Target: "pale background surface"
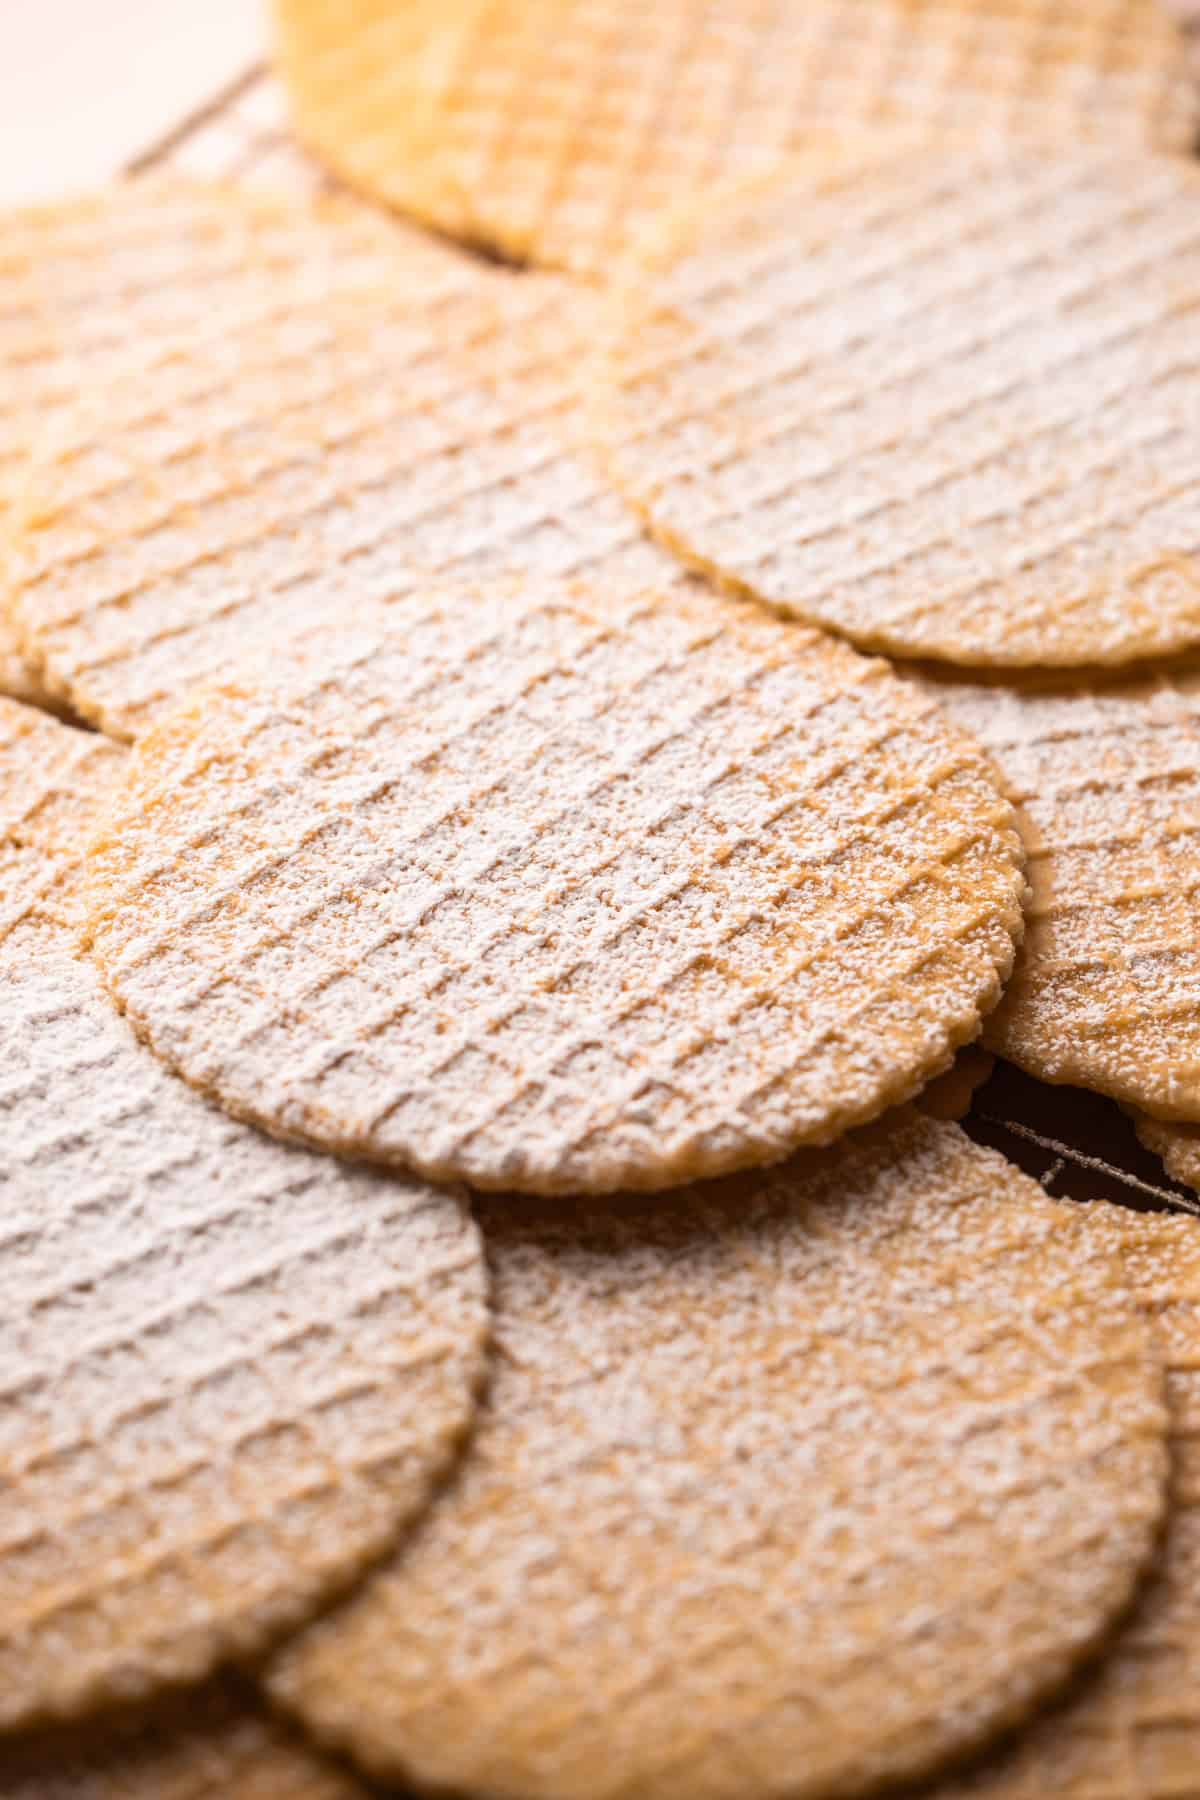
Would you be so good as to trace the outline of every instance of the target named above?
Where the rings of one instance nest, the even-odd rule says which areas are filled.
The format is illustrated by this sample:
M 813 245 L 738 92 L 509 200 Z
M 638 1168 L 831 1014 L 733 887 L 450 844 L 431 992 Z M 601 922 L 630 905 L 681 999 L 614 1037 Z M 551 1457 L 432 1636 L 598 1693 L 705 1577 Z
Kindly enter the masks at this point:
M 103 180 L 161 139 L 177 122 L 255 64 L 262 56 L 267 29 L 262 0 L 0 0 L 0 205 L 50 198 Z

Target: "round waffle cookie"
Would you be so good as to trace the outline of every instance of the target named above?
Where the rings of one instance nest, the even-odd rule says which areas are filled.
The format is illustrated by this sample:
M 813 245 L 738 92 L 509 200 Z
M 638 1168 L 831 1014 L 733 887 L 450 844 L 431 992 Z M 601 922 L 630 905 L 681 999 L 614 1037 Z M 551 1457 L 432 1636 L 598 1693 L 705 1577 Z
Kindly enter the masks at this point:
M 1023 947 L 1001 1005 L 984 1026 L 988 1046 L 1042 1080 L 1088 1087 L 1165 1118 L 1200 1120 L 1200 672 L 1181 670 L 1107 688 L 1006 687 L 929 681 L 926 691 L 990 754 L 1013 801 L 1027 851 L 1032 892 Z
M 1151 0 L 819 0 L 662 0 L 654 7 L 613 0 L 275 0 L 278 57 L 298 132 L 344 179 L 449 231 L 514 257 L 599 276 L 662 212 L 707 196 L 720 179 L 768 171 L 820 126 L 845 128 L 894 117 L 970 129 L 1052 128 L 1061 141 L 1094 131 L 1110 142 L 1191 150 L 1200 124 L 1200 105 L 1185 66 L 1180 35 Z
M 676 1207 L 623 1198 L 562 1209 L 506 1197 L 481 1209 L 493 1275 L 498 1360 L 479 1428 L 455 1480 L 399 1555 L 352 1599 L 286 1648 L 267 1672 L 272 1695 L 374 1772 L 438 1792 L 486 1792 L 495 1799 L 812 1800 L 919 1773 L 1017 1718 L 1105 1634 L 1153 1548 L 1165 1471 L 1161 1374 L 1117 1256 L 1089 1242 L 1032 1181 L 951 1126 L 902 1114 L 829 1152 L 692 1192 Z
M 4 575 L 9 628 L 46 693 L 70 701 L 81 686 L 81 712 L 113 730 L 125 716 L 106 704 L 125 642 L 140 627 L 170 641 L 181 625 L 167 607 L 132 607 L 135 588 L 180 560 L 195 541 L 194 596 L 210 616 L 233 603 L 213 556 L 213 520 L 224 522 L 230 547 L 243 544 L 256 522 L 280 528 L 303 485 L 303 467 L 337 445 L 350 463 L 368 413 L 340 403 L 366 367 L 376 421 L 400 403 L 379 375 L 391 356 L 395 374 L 429 354 L 429 336 L 414 321 L 438 316 L 449 336 L 467 339 L 488 274 L 470 260 L 355 204 L 284 199 L 162 178 L 127 184 L 77 202 L 0 217 L 0 380 L 3 384 L 0 513 L 7 494 L 15 539 Z M 96 660 L 94 695 L 75 666 L 81 638 Z M 264 457 L 258 419 L 265 410 L 278 424 L 273 454 Z M 438 384 L 438 371 L 424 368 L 422 399 Z
M 105 1001 L 94 970 L 63 942 L 17 957 L 0 946 L 0 1193 L 0 1278 L 7 1300 L 0 1359 L 0 1726 L 67 1714 L 204 1673 L 218 1658 L 253 1651 L 306 1616 L 389 1542 L 426 1501 L 469 1417 L 482 1362 L 486 1312 L 480 1242 L 457 1197 L 288 1149 L 226 1118 L 165 1072 Z
M 572 584 L 529 583 L 420 593 L 311 640 L 290 672 L 263 672 L 257 685 L 205 692 L 138 742 L 88 866 L 89 939 L 116 1001 L 166 1061 L 228 1109 L 282 1134 L 483 1187 L 564 1193 L 659 1187 L 782 1158 L 800 1143 L 824 1141 L 913 1092 L 974 1034 L 1010 967 L 1024 889 L 1019 841 L 985 759 L 922 695 L 834 640 L 713 597 L 650 593 L 623 600 Z
M 124 183 L 59 204 L 0 213 L 0 370 L 4 373 L 0 493 L 19 485 L 30 431 L 45 414 L 70 402 L 78 380 L 106 364 L 117 378 L 137 370 L 151 345 L 157 354 L 174 337 L 211 354 L 213 377 L 229 372 L 218 356 L 230 333 L 283 325 L 294 307 L 399 278 L 469 282 L 477 272 L 467 259 L 363 207 L 327 200 L 288 201 L 279 196 L 163 176 Z M 291 343 L 292 354 L 303 354 L 302 332 Z
M 715 227 L 629 287 L 617 309 L 616 340 L 601 357 L 594 419 L 612 474 L 662 538 L 699 566 L 778 609 L 837 629 L 865 647 L 976 665 L 1116 665 L 1200 643 L 1200 370 L 1193 313 L 1200 282 L 1200 170 L 1180 159 L 1057 146 L 932 144 L 882 136 L 799 160 L 785 177 L 745 194 Z
M 302 1619 L 384 1548 L 425 1503 L 469 1417 L 481 1369 L 486 1312 L 480 1242 L 455 1196 L 287 1149 L 218 1113 L 162 1069 L 105 1001 L 94 970 L 62 944 L 19 957 L 0 950 L 0 1049 L 5 1077 L 0 1103 L 0 1277 L 7 1301 L 0 1356 L 0 1726 L 67 1714 L 203 1673 L 220 1657 L 253 1651 Z
M 64 1731 L 62 1727 L 3 1746 L 5 1800 L 368 1800 L 362 1784 L 321 1759 L 232 1686 L 214 1683 L 140 1720 Z
M 1128 1280 L 1146 1315 L 1154 1322 L 1166 1367 L 1171 1467 L 1166 1533 L 1138 1605 L 1103 1662 L 1075 1691 L 1069 1704 L 1045 1715 L 1012 1749 L 965 1776 L 937 1784 L 926 1800 L 1046 1800 L 1050 1795 L 1095 1800 L 1182 1800 L 1194 1789 L 1200 1753 L 1200 1386 L 1200 1222 L 1185 1217 L 1139 1216 L 1097 1202 L 1084 1209 L 1083 1224 L 1090 1238 L 1124 1243 Z
M 1192 1126 L 1159 1120 L 1144 1114 L 1135 1114 L 1134 1120 L 1138 1136 L 1145 1147 L 1162 1158 L 1167 1173 L 1176 1181 L 1200 1191 L 1200 1126 Z
M 304 624 L 340 618 L 355 597 L 400 594 L 433 571 L 469 575 L 524 569 L 546 575 L 580 573 L 621 589 L 685 579 L 676 561 L 646 539 L 637 518 L 570 438 L 576 367 L 596 328 L 595 297 L 557 278 L 501 276 L 435 245 L 423 252 L 436 266 L 415 280 L 403 235 L 405 279 L 349 294 L 284 263 L 266 286 L 273 310 L 240 313 L 242 288 L 221 308 L 221 331 L 188 335 L 144 328 L 129 356 L 141 357 L 137 372 L 110 388 L 111 362 L 85 352 L 77 361 L 83 398 L 71 417 L 57 416 L 36 458 L 16 525 L 9 578 L 14 618 L 56 690 L 113 736 L 132 737 L 201 681 L 237 675 L 252 654 L 289 642 Z M 187 268 L 163 276 L 165 318 L 192 303 Z

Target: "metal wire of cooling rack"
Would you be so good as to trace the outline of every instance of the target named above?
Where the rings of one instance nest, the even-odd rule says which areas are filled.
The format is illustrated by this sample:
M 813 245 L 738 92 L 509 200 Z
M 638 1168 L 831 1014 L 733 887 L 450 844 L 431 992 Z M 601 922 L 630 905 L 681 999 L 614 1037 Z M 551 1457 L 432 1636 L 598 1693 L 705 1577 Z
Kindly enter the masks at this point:
M 288 130 L 286 99 L 281 86 L 263 64 L 251 67 L 179 123 L 129 165 L 129 174 L 168 172 L 195 179 L 233 182 L 309 195 L 330 190 L 334 184 L 317 163 L 299 146 Z
M 1159 1160 L 1142 1147 L 1128 1118 L 1116 1104 L 1085 1091 L 1047 1086 L 1000 1062 L 990 1080 L 977 1092 L 964 1126 L 976 1140 L 997 1149 L 1035 1177 L 1050 1195 L 1074 1200 L 1105 1199 L 1142 1211 L 1181 1210 L 1200 1216 L 1200 1195 L 1168 1178 Z M 333 190 L 336 184 L 290 135 L 284 91 L 267 67 L 261 64 L 249 69 L 132 163 L 129 173 L 170 172 L 196 179 L 227 181 L 307 195 Z

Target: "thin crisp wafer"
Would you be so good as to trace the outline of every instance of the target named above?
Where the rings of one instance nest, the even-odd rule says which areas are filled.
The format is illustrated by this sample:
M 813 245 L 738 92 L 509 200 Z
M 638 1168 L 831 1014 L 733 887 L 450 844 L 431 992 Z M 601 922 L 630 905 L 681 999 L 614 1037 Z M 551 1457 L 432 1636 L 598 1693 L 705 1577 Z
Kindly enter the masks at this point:
M 927 1086 L 916 1101 L 921 1111 L 934 1118 L 945 1121 L 958 1121 L 965 1117 L 971 1107 L 975 1092 L 988 1080 L 995 1066 L 995 1057 L 975 1045 L 969 1045 L 960 1051 L 951 1067 Z
M 344 311 L 363 290 L 419 291 L 423 306 L 463 307 L 484 276 L 470 260 L 358 205 L 330 200 L 288 201 L 281 197 L 167 178 L 133 181 L 69 203 L 7 214 L 0 219 L 0 379 L 4 384 L 0 462 L 0 515 L 11 501 L 11 530 L 52 514 L 59 522 L 62 566 L 53 574 L 74 591 L 86 562 L 99 489 L 117 518 L 127 518 L 131 504 L 115 428 L 133 407 L 144 431 L 139 447 L 161 459 L 167 477 L 154 495 L 158 542 L 254 464 L 253 448 L 244 445 L 245 405 L 254 406 L 253 378 L 238 354 L 241 339 L 270 338 L 282 378 L 298 361 L 308 367 L 310 407 L 322 373 L 322 308 L 340 301 Z M 24 656 L 35 698 L 70 699 L 70 688 L 21 606 L 13 606 L 11 567 L 5 577 L 10 632 Z M 188 453 L 185 429 L 170 408 L 182 387 L 191 399 L 190 423 L 217 413 L 206 480 Z M 97 435 L 84 456 L 69 422 L 82 397 L 95 396 Z M 293 419 L 292 455 L 337 434 L 337 423 Z M 56 468 L 54 491 L 28 487 L 34 447 Z M 157 396 L 152 372 L 166 363 L 176 384 Z M 63 525 L 62 510 L 78 504 L 78 514 Z M 192 379 L 171 362 L 177 352 Z
M 616 312 L 617 343 L 601 358 L 593 421 L 614 477 L 662 538 L 699 566 L 779 609 L 837 629 L 867 648 L 976 665 L 1118 665 L 1200 643 L 1200 361 L 1195 323 L 1200 297 L 1200 169 L 1185 160 L 1102 149 L 924 143 L 883 135 L 798 160 L 785 177 L 749 192 L 655 271 L 631 282 Z
M 366 1800 L 367 1790 L 351 1774 L 333 1766 L 230 1684 L 214 1683 L 144 1718 L 64 1731 L 62 1727 L 4 1746 L 2 1785 L 5 1800 Z
M 684 579 L 674 559 L 647 541 L 635 516 L 573 442 L 574 374 L 596 322 L 593 297 L 554 277 L 517 278 L 484 269 L 435 245 L 448 277 L 396 283 L 368 297 L 304 294 L 284 280 L 277 295 L 278 318 L 228 318 L 219 343 L 174 340 L 165 358 L 143 349 L 138 379 L 84 393 L 79 412 L 44 442 L 31 481 L 10 574 L 15 618 L 55 686 L 83 714 L 116 735 L 131 737 L 202 680 L 236 677 L 254 653 L 289 641 L 306 623 L 339 618 L 356 597 L 404 592 L 429 571 L 575 573 L 624 589 Z
M 1124 1245 L 1128 1277 L 1146 1315 L 1155 1323 L 1166 1367 L 1172 1469 L 1166 1535 L 1137 1608 L 1094 1674 L 1082 1682 L 1068 1705 L 1053 1712 L 1016 1742 L 1014 1749 L 967 1776 L 935 1785 L 927 1800 L 1048 1800 L 1048 1796 L 1070 1796 L 1070 1800 L 1185 1800 L 1194 1793 L 1200 1761 L 1200 1381 L 1200 1224 L 1186 1216 L 1141 1216 L 1098 1202 L 1084 1208 L 1083 1223 L 1090 1237 Z
M 7 1299 L 0 1357 L 0 1726 L 68 1714 L 204 1673 L 218 1658 L 252 1651 L 307 1617 L 420 1511 L 468 1419 L 481 1366 L 486 1304 L 478 1237 L 455 1196 L 287 1149 L 226 1118 L 165 1072 L 111 1009 L 90 966 L 63 945 L 0 957 L 0 1045 L 6 1080 L 0 1102 L 0 1276 Z
M 457 1196 L 288 1149 L 211 1109 L 145 1051 L 103 994 L 94 965 L 77 957 L 68 904 L 86 832 L 124 751 L 12 702 L 0 702 L 0 1069 L 0 1287 L 6 1298 L 0 1329 L 0 1728 L 68 1714 L 204 1673 L 218 1658 L 255 1649 L 311 1614 L 421 1509 L 470 1416 L 482 1364 L 486 1309 L 480 1239 Z
M 167 1063 L 234 1113 L 316 1144 L 490 1187 L 562 1193 L 660 1187 L 784 1157 L 801 1142 L 823 1142 L 913 1092 L 975 1034 L 1010 968 L 1024 890 L 1018 837 L 985 758 L 910 686 L 832 639 L 718 598 L 675 590 L 622 599 L 580 584 L 533 582 L 423 592 L 360 615 L 307 644 L 289 676 L 278 655 L 256 685 L 204 692 L 137 743 L 88 867 L 90 942 L 116 1001 Z
M 563 1800 L 754 1800 L 757 1795 L 812 1800 L 920 1772 L 1025 1713 L 1108 1630 L 1153 1546 L 1165 1473 L 1161 1378 L 1117 1256 L 1077 1232 L 1073 1215 L 956 1127 L 903 1114 L 830 1152 L 691 1193 L 672 1207 L 622 1198 L 570 1210 L 500 1198 L 481 1209 L 493 1277 L 498 1355 L 488 1401 L 457 1478 L 390 1566 L 283 1652 L 267 1674 L 271 1694 L 374 1772 L 438 1791 Z
M 1033 130 L 1063 140 L 1094 133 L 1112 145 L 1190 150 L 1200 129 L 1200 100 L 1190 79 L 1181 35 L 1152 0 L 784 0 L 664 0 L 652 7 L 621 0 L 275 0 L 278 57 L 298 134 L 346 180 L 457 235 L 493 246 L 508 256 L 600 276 L 665 211 L 708 197 L 722 180 L 768 172 L 817 129 L 859 127 L 889 118 L 979 131 Z
M 1015 974 L 983 1033 L 988 1046 L 1042 1080 L 1088 1087 L 1165 1118 L 1200 1120 L 1200 671 L 1181 669 L 1107 687 L 1037 685 L 1026 688 L 929 680 L 926 690 L 990 754 L 1013 801 L 1027 851 L 1032 898 Z
M 1134 1121 L 1139 1139 L 1146 1148 L 1162 1158 L 1166 1171 L 1173 1179 L 1200 1191 L 1200 1126 L 1160 1120 L 1143 1113 L 1134 1113 Z
M 403 277 L 450 281 L 471 276 L 471 261 L 366 207 L 327 198 L 298 199 L 164 175 L 124 182 L 69 201 L 0 213 L 0 363 L 5 379 L 0 489 L 12 490 L 35 418 L 69 400 L 76 381 L 95 372 L 88 365 L 111 363 L 118 379 L 137 365 L 147 339 L 164 345 L 173 335 L 211 351 L 234 323 L 247 329 L 287 315 L 289 302 L 312 305 L 322 298 Z

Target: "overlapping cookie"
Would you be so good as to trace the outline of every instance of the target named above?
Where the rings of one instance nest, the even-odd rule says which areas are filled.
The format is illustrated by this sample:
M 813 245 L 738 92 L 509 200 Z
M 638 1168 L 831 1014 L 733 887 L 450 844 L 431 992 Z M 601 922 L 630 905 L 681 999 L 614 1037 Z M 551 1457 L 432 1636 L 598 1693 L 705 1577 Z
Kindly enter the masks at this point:
M 1167 1172 L 1173 1179 L 1200 1191 L 1200 1125 L 1191 1125 L 1157 1119 L 1146 1114 L 1135 1114 L 1135 1123 L 1138 1135 L 1145 1147 L 1161 1157 Z
M 934 1118 L 949 1122 L 956 1122 L 964 1118 L 970 1110 L 976 1091 L 990 1079 L 996 1058 L 976 1045 L 968 1045 L 959 1053 L 951 1067 L 929 1084 L 919 1097 L 918 1104 L 921 1110 Z
M 1024 688 L 930 680 L 926 690 L 989 753 L 1017 809 L 1032 889 L 1023 948 L 1001 1004 L 984 1026 L 987 1045 L 1040 1079 L 1090 1087 L 1165 1120 L 1200 1121 L 1200 672 L 1182 667 L 1112 686 L 1043 683 Z
M 711 216 L 657 270 L 632 278 L 615 318 L 616 343 L 601 362 L 594 422 L 612 474 L 661 538 L 701 568 L 780 611 L 834 628 L 867 648 L 973 665 L 1118 665 L 1200 644 L 1200 483 L 1195 306 L 1200 287 L 1200 168 L 1182 159 L 1064 145 L 926 143 L 879 135 L 801 158 L 788 173 Z
M 1103 1639 L 1128 1601 L 1156 1537 L 1165 1469 L 1160 1375 L 1119 1258 L 1023 1175 L 949 1126 L 902 1113 L 832 1151 L 689 1192 L 672 1205 L 627 1197 L 566 1207 L 503 1197 L 482 1204 L 498 1320 L 495 1375 L 476 1435 L 454 1481 L 392 1563 L 279 1655 L 268 1672 L 271 1694 L 372 1772 L 428 1790 L 552 1800 L 750 1800 L 843 1795 L 931 1768 L 1021 1717 Z
M 645 540 L 636 517 L 577 447 L 571 432 L 578 364 L 595 331 L 593 297 L 554 277 L 514 279 L 430 243 L 415 261 L 404 233 L 388 250 L 400 272 L 371 291 L 321 269 L 343 257 L 337 230 L 327 233 L 303 206 L 292 213 L 292 240 L 320 236 L 312 269 L 300 249 L 266 280 L 267 311 L 246 302 L 254 279 L 238 275 L 228 293 L 214 280 L 221 327 L 193 337 L 146 328 L 133 348 L 138 370 L 113 389 L 95 358 L 82 358 L 79 406 L 40 441 L 8 571 L 13 615 L 48 681 L 83 715 L 117 736 L 131 737 L 202 680 L 236 676 L 256 652 L 287 642 L 308 623 L 340 618 L 357 598 L 402 594 L 433 571 L 475 574 L 521 570 L 546 576 L 582 572 L 620 589 L 685 581 L 675 560 Z M 165 316 L 193 306 L 185 269 L 163 274 Z M 99 232 L 125 230 L 118 198 L 95 220 Z
M 102 805 L 124 762 L 124 749 L 95 734 L 70 728 L 42 711 L 0 695 L 0 940 L 21 927 L 36 928 L 45 924 L 77 935 L 81 923 L 78 875 L 86 844 Z
M 226 520 L 233 543 L 243 543 L 250 517 L 277 521 L 302 482 L 298 466 L 364 421 L 347 406 L 334 420 L 328 403 L 369 364 L 376 419 L 389 411 L 378 377 L 381 358 L 420 355 L 424 347 L 397 320 L 405 313 L 440 317 L 445 333 L 460 319 L 466 337 L 484 275 L 470 260 L 355 203 L 300 201 L 165 178 L 130 182 L 75 202 L 8 215 L 0 224 L 0 367 L 5 379 L 0 485 L 12 499 L 7 527 L 17 540 L 0 558 L 0 596 L 24 660 L 50 697 L 72 703 L 79 686 L 79 712 L 111 728 L 125 721 L 106 704 L 118 621 L 136 620 L 130 587 L 176 561 L 195 532 L 195 579 L 211 611 L 222 599 L 210 532 L 214 513 Z M 80 618 L 81 599 L 93 600 L 97 695 L 77 680 L 72 652 L 93 614 Z M 254 424 L 263 407 L 281 420 L 276 455 L 265 457 Z M 156 643 L 179 632 L 179 623 L 165 606 L 155 615 Z M 244 485 L 260 481 L 251 507 Z
M 1099 1202 L 1080 1209 L 1087 1238 L 1121 1247 L 1132 1288 L 1159 1338 L 1166 1367 L 1172 1469 L 1166 1533 L 1150 1580 L 1117 1640 L 1064 1706 L 1049 1713 L 1018 1739 L 1011 1751 L 966 1776 L 935 1784 L 926 1800 L 1045 1800 L 1049 1794 L 1068 1794 L 1075 1800 L 1178 1800 L 1193 1788 L 1200 1757 L 1200 1471 L 1197 1455 L 1200 1427 L 1197 1376 L 1200 1371 L 1200 1223 L 1187 1217 L 1139 1216 Z
M 1190 149 L 1200 126 L 1200 102 L 1188 74 L 1181 35 L 1150 0 L 787 0 L 765 7 L 748 0 L 670 0 L 652 7 L 616 0 L 276 0 L 278 56 L 297 132 L 344 180 L 439 227 L 515 258 L 600 276 L 661 215 L 708 196 L 724 180 L 767 172 L 819 130 L 854 128 L 891 118 L 976 132 L 1033 131 L 1059 142 L 1094 133 L 1111 145 Z
M 139 741 L 88 866 L 89 940 L 111 993 L 161 1058 L 232 1112 L 334 1151 L 377 1158 L 478 1186 L 564 1194 L 661 1187 L 782 1158 L 803 1142 L 824 1142 L 915 1092 L 977 1031 L 1010 969 L 1024 888 L 1014 819 L 983 756 L 906 683 L 827 636 L 682 588 L 622 598 L 588 584 L 529 582 L 431 590 L 353 616 L 238 687 L 206 690 Z

